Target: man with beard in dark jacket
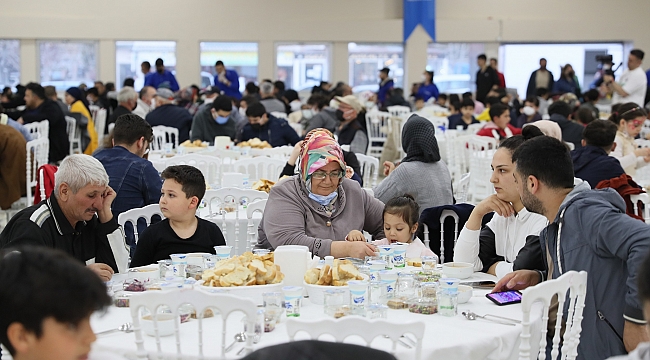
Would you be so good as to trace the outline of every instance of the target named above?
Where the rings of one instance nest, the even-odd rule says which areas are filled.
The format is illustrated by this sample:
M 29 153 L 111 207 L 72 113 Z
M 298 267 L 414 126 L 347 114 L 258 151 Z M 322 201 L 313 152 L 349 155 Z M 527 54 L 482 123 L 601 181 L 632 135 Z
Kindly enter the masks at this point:
M 617 129 L 616 125 L 609 121 L 597 120 L 588 124 L 585 128 L 583 134 L 582 147 L 571 152 L 572 161 L 574 167 L 575 177 L 580 178 L 588 182 L 590 186 L 594 189 L 600 181 L 611 179 L 622 175 L 624 171 L 617 159 L 609 155 L 616 145 L 614 141 L 616 135 Z

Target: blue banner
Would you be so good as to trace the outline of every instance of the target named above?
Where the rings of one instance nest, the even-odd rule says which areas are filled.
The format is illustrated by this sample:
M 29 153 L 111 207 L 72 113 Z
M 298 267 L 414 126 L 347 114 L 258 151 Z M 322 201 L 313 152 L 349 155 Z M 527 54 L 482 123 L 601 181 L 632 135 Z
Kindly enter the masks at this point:
M 418 24 L 421 25 L 431 38 L 435 42 L 435 0 L 404 0 L 403 5 L 403 38 L 405 43 Z

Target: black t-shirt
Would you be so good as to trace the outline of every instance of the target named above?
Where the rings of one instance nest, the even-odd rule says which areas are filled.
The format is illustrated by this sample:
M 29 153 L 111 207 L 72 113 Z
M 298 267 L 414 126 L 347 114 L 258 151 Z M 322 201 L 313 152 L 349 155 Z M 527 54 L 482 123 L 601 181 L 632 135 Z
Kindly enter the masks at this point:
M 153 264 L 160 260 L 169 259 L 171 254 L 179 254 L 198 252 L 202 252 L 215 254 L 214 246 L 222 245 L 226 245 L 224 237 L 221 231 L 217 225 L 211 222 L 198 218 L 198 222 L 196 232 L 190 237 L 184 240 L 178 236 L 171 227 L 168 218 L 147 228 L 140 237 L 130 266 L 135 267 Z

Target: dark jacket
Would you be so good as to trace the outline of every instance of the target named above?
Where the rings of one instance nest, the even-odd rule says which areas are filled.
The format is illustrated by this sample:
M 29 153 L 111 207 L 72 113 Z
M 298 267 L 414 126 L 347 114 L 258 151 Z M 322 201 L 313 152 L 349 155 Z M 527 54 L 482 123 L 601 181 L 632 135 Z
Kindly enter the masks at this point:
M 589 185 L 580 182 L 565 198 L 553 222 L 540 232 L 540 243 L 543 252 L 548 247 L 548 254 L 553 264 L 553 279 L 558 278 L 561 274 L 571 270 L 588 272 L 585 303 L 583 314 L 581 338 L 589 341 L 579 341 L 577 359 L 605 359 L 615 355 L 625 354 L 625 349 L 622 339 L 625 319 L 635 322 L 643 321 L 643 304 L 639 301 L 638 286 L 638 277 L 641 264 L 650 249 L 650 226 L 626 215 L 625 203 L 619 194 L 612 189 L 592 190 Z M 547 257 L 543 255 L 544 266 L 548 268 Z M 565 301 L 564 318 L 569 304 Z M 561 230 L 558 241 L 559 224 L 562 224 Z
M 163 85 L 168 88 L 175 92 L 179 90 L 179 86 L 177 81 L 175 77 L 170 71 L 164 70 L 165 71 L 161 74 L 157 72 L 149 73 L 145 78 L 145 86 L 151 86 L 157 89 Z
M 328 130 L 333 133 L 335 132 L 337 127 L 339 126 L 340 122 L 337 118 L 336 113 L 336 109 L 329 108 L 324 108 L 309 120 L 305 129 L 305 134 L 314 129 L 319 128 L 324 128 Z
M 272 147 L 278 147 L 288 145 L 294 145 L 302 139 L 289 124 L 286 120 L 277 118 L 267 113 L 268 118 L 268 122 L 262 126 L 258 131 L 254 130 L 250 123 L 246 124 L 242 129 L 240 139 L 242 141 L 246 141 L 254 138 L 258 138 L 263 141 L 268 141 Z
M 387 99 L 387 95 L 388 91 L 394 87 L 394 82 L 392 78 L 387 78 L 387 79 L 379 83 L 379 89 L 377 93 L 377 101 L 380 108 L 384 107 Z
M 514 126 L 520 128 L 522 128 L 525 124 L 530 123 L 532 123 L 539 120 L 542 120 L 542 116 L 537 112 L 533 115 L 533 119 L 529 122 L 528 121 L 528 116 L 524 114 L 520 114 L 516 119 Z
M 230 86 L 226 86 L 228 85 L 220 82 L 218 74 L 215 74 L 214 79 L 214 84 L 221 90 L 222 90 L 224 95 L 240 100 L 242 96 L 239 90 L 239 76 L 235 70 L 225 70 L 226 74 L 225 75 L 226 79 L 230 82 Z
M 94 155 L 103 165 L 109 177 L 109 185 L 113 188 L 117 195 L 112 206 L 112 210 L 115 217 L 128 210 L 158 203 L 160 198 L 162 181 L 157 171 L 149 160 L 140 157 L 130 152 L 125 148 L 119 145 L 112 148 L 99 150 Z
M 365 154 L 369 145 L 366 131 L 365 131 L 357 119 L 345 125 L 336 133 L 338 137 L 338 141 L 340 145 L 351 145 L 358 131 L 365 135 L 366 142 L 364 151 L 357 151 Z M 353 149 L 350 150 L 354 151 Z
M 487 95 L 494 85 L 500 86 L 500 81 L 498 76 L 495 70 L 489 66 L 488 66 L 484 72 L 479 69 L 476 75 L 476 100 L 480 101 L 484 103 Z
M 107 120 L 105 126 L 105 128 L 104 133 L 108 133 L 108 125 L 111 124 L 115 123 L 118 117 L 123 116 L 121 115 L 131 114 L 132 112 L 128 109 L 122 105 L 118 105 L 116 109 L 115 109 Z
M 562 133 L 562 141 L 573 143 L 576 149 L 583 147 L 581 143 L 584 126 L 569 120 L 563 116 L 559 114 L 550 114 L 550 120 L 556 122 L 560 126 Z
M 64 157 L 68 155 L 70 150 L 69 145 L 69 141 L 67 133 L 67 125 L 64 114 L 58 104 L 52 100 L 46 99 L 40 106 L 32 110 L 27 110 L 23 113 L 22 117 L 25 124 L 45 120 L 49 120 L 49 162 L 54 163 L 63 160 Z
M 437 86 L 433 83 L 426 85 L 423 82 L 418 89 L 417 95 L 421 96 L 422 98 L 425 102 L 429 100 L 432 97 L 436 99 L 439 97 L 439 90 Z
M 63 213 L 57 201 L 56 196 L 52 196 L 46 200 L 22 210 L 11 219 L 0 235 L 0 249 L 18 246 L 42 246 L 60 250 L 80 261 L 85 265 L 95 262 L 109 265 L 115 272 L 119 271 L 116 261 L 107 236 L 118 230 L 117 217 L 101 225 L 96 215 L 89 221 L 79 221 L 74 229 Z
M 536 79 L 537 71 L 540 71 L 538 70 L 537 70 L 533 72 L 532 71 L 527 88 L 526 95 L 528 97 L 536 97 L 536 89 L 537 91 L 536 83 Z M 554 80 L 552 72 L 551 72 L 547 70 L 549 73 L 549 82 L 547 88 L 549 92 L 549 93 L 553 91 L 554 85 Z
M 606 151 L 600 147 L 587 145 L 587 146 L 573 150 L 571 153 L 574 169 L 575 177 L 582 179 L 588 182 L 592 189 L 601 181 L 618 177 L 625 173 L 617 158 L 608 155 Z
M 578 83 L 573 79 L 568 80 L 562 76 L 558 81 L 555 82 L 553 88 L 552 93 L 557 94 L 574 93 L 578 98 L 582 97 L 581 89 Z
M 469 124 L 465 123 L 462 119 L 462 114 L 453 114 L 448 117 L 448 129 L 451 130 L 456 130 L 458 126 L 462 126 L 464 131 L 465 130 L 467 129 Z M 470 124 L 474 124 L 481 123 L 477 120 L 476 120 L 474 116 L 472 116 L 472 120 Z
M 179 144 L 189 139 L 189 133 L 192 123 L 192 115 L 184 108 L 171 104 L 166 104 L 164 105 L 158 106 L 146 116 L 146 120 L 152 127 L 160 125 L 177 128 L 179 131 Z
M 206 106 L 194 116 L 191 128 L 191 140 L 209 141 L 210 145 L 214 145 L 214 140 L 216 136 L 227 136 L 234 140 L 236 133 L 236 122 L 233 117 L 233 112 L 229 117 L 227 122 L 222 125 L 217 123 L 213 117 L 211 112 L 212 106 Z

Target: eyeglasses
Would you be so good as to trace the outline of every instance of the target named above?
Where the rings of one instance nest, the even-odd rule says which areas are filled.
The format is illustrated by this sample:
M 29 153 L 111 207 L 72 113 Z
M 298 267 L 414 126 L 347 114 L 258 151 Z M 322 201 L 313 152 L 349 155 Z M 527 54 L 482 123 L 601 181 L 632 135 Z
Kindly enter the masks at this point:
M 340 170 L 336 170 L 329 173 L 327 173 L 323 171 L 317 171 L 315 172 L 311 175 L 313 179 L 319 180 L 323 180 L 327 177 L 329 176 L 331 180 L 332 179 L 338 179 L 342 178 L 344 173 Z

